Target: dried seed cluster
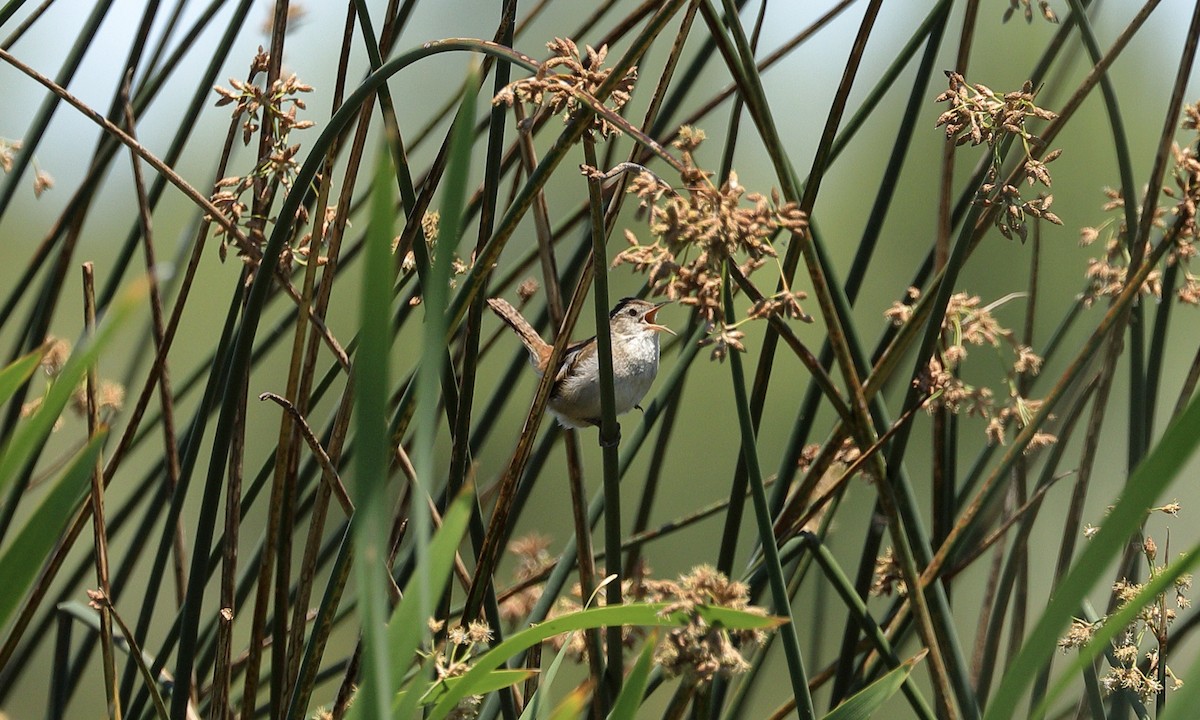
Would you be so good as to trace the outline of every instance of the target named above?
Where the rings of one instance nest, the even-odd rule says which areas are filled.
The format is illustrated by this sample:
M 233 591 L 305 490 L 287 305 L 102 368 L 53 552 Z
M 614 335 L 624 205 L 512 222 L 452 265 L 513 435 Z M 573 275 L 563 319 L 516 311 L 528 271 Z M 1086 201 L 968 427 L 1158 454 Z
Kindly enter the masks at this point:
M 1170 627 L 1176 618 L 1178 610 L 1186 609 L 1192 605 L 1187 595 L 1192 583 L 1191 574 L 1181 574 L 1174 579 L 1170 589 L 1139 606 L 1132 622 L 1111 641 L 1113 662 L 1099 682 L 1106 694 L 1121 689 L 1135 693 L 1146 703 L 1170 689 L 1178 689 L 1183 683 L 1166 664 L 1161 665 L 1160 649 L 1168 645 Z M 1137 583 L 1121 580 L 1112 585 L 1112 593 L 1119 610 L 1136 601 L 1151 580 L 1169 571 L 1169 562 L 1158 560 L 1158 545 L 1150 535 L 1143 537 L 1141 553 L 1147 564 L 1149 576 L 1146 583 Z M 1058 641 L 1058 646 L 1063 652 L 1088 645 L 1099 628 L 1111 621 L 1111 615 L 1094 622 L 1076 619 L 1065 636 Z M 1178 502 L 1149 510 L 1175 516 L 1180 510 Z M 1142 649 L 1144 643 L 1151 646 L 1147 652 Z
M 1022 428 L 1030 421 L 1041 405 L 1041 401 L 1022 397 L 1018 389 L 1022 377 L 1038 375 L 1043 361 L 1031 348 L 1019 342 L 1011 329 L 1002 326 L 993 312 L 1013 295 L 983 306 L 980 296 L 962 292 L 951 296 L 943 319 L 941 341 L 923 376 L 915 381 L 929 394 L 926 409 L 942 408 L 954 414 L 962 413 L 987 419 L 986 434 L 990 442 L 1003 444 L 1008 426 Z M 959 376 L 959 369 L 968 355 L 968 346 L 992 347 L 1005 360 L 1006 402 L 996 408 L 992 388 L 969 385 Z M 907 323 L 913 315 L 913 304 L 921 294 L 917 288 L 909 288 L 906 301 L 897 301 L 883 314 L 897 326 Z M 1029 443 L 1027 452 L 1055 442 L 1057 437 L 1049 433 L 1037 432 Z
M 58 379 L 71 353 L 71 344 L 64 339 L 48 336 L 44 344 L 45 352 L 41 360 L 40 367 L 49 379 Z M 120 412 L 125 399 L 125 388 L 121 383 L 100 377 L 96 390 L 96 400 L 100 414 Z M 88 416 L 86 385 L 84 380 L 74 389 L 67 407 L 80 418 Z M 50 386 L 48 382 L 43 394 L 24 403 L 21 409 L 21 417 L 31 417 L 42 405 Z M 60 416 L 55 422 L 52 429 L 59 430 L 63 424 L 63 420 Z
M 287 6 L 285 23 L 286 30 L 290 31 L 302 25 L 308 16 L 308 9 L 298 2 L 292 0 Z M 266 14 L 260 27 L 261 32 L 265 35 L 269 36 L 274 32 L 275 12 L 273 7 Z
M 652 602 L 660 599 L 653 589 L 655 581 L 647 579 L 647 569 L 644 564 L 639 563 L 630 575 L 621 581 L 622 597 L 625 602 Z M 603 589 L 597 589 L 590 598 L 583 598 L 580 584 L 576 583 L 572 588 L 570 597 L 559 598 L 551 613 L 552 617 L 578 612 L 588 607 L 602 607 L 607 605 L 607 597 Z M 566 635 L 556 636 L 549 641 L 557 649 L 565 648 L 569 656 L 577 662 L 583 663 L 587 661 L 589 650 L 586 636 L 581 632 L 573 632 Z M 646 633 L 644 627 L 624 625 L 621 629 L 621 644 L 623 648 L 632 648 Z M 601 650 L 607 652 L 607 638 L 601 637 Z
M 874 573 L 872 582 L 869 592 L 871 596 L 890 596 L 894 593 L 899 597 L 906 597 L 908 592 L 908 586 L 903 578 L 903 574 L 892 547 L 887 547 L 883 554 L 876 558 Z
M 1060 156 L 1060 150 L 1051 151 L 1040 161 L 1035 156 L 1035 149 L 1043 144 L 1040 138 L 1030 132 L 1026 124 L 1032 118 L 1052 121 L 1057 115 L 1036 105 L 1032 83 L 1027 81 L 1021 90 L 1000 94 L 981 84 L 970 84 L 957 72 L 948 71 L 949 89 L 935 99 L 939 102 L 948 102 L 950 107 L 938 117 L 936 126 L 945 126 L 946 136 L 959 145 L 969 143 L 974 146 L 987 143 L 991 154 L 991 163 L 976 198 L 978 205 L 997 208 L 991 215 L 993 224 L 1006 238 L 1019 237 L 1023 242 L 1027 236 L 1026 221 L 1028 217 L 1040 218 L 1061 226 L 1062 222 L 1050 209 L 1053 195 L 1039 193 L 1037 197 L 1027 200 L 1022 197 L 1020 187 L 1001 180 L 1002 163 L 1001 142 L 1010 138 L 1018 142 L 1024 154 L 1022 169 L 1025 181 L 1030 185 L 1038 183 L 1050 188 L 1051 178 L 1046 166 Z
M 1151 225 L 1164 234 L 1164 240 L 1171 243 L 1163 261 L 1165 267 L 1177 266 L 1175 294 L 1180 302 L 1200 307 L 1200 278 L 1191 271 L 1190 263 L 1197 254 L 1197 208 L 1200 204 L 1200 113 L 1200 102 L 1184 108 L 1181 128 L 1196 133 L 1188 147 L 1173 146 L 1172 184 L 1162 187 L 1162 195 L 1174 201 L 1173 205 L 1156 207 Z M 1126 286 L 1129 269 L 1131 232 L 1125 220 L 1125 203 L 1120 191 L 1105 187 L 1102 211 L 1113 213 L 1112 219 L 1093 227 L 1085 227 L 1080 230 L 1080 246 L 1090 246 L 1103 238 L 1103 255 L 1089 259 L 1085 275 L 1087 282 L 1083 295 L 1084 304 L 1089 306 L 1102 297 L 1116 297 Z M 1149 271 L 1139 291 L 1141 296 L 1151 296 L 1161 299 L 1163 291 L 1163 271 L 1157 267 Z
M 540 65 L 534 76 L 512 82 L 500 91 L 493 100 L 493 104 L 511 107 L 518 101 L 545 108 L 552 114 L 561 114 L 565 122 L 584 105 L 580 94 L 595 97 L 599 89 L 610 77 L 613 68 L 602 68 L 608 52 L 607 44 L 597 49 L 585 45 L 585 55 L 581 54 L 575 42 L 567 38 L 556 38 L 546 45 L 552 56 Z M 637 78 L 637 68 L 628 70 L 615 85 L 605 102 L 614 110 L 619 110 L 628 101 Z M 606 137 L 620 134 L 620 130 L 603 117 L 596 115 L 590 129 Z
M 11 172 L 15 155 L 22 147 L 22 142 L 18 140 L 11 140 L 0 137 L 0 168 L 6 173 Z
M 422 217 L 421 225 L 428 255 L 431 262 L 437 253 L 440 228 L 440 212 L 436 210 L 427 210 Z M 456 252 L 451 255 L 450 275 L 448 283 L 449 288 L 454 289 L 457 285 L 457 278 L 466 273 L 474 262 L 474 257 L 472 253 L 469 260 L 465 260 Z M 410 249 L 401 260 L 401 268 L 404 273 L 410 273 L 416 270 L 416 254 Z M 414 307 L 421 304 L 423 295 L 417 294 L 410 299 L 409 304 Z M 392 251 L 394 255 L 397 251 L 402 236 L 398 235 L 392 239 Z
M 12 140 L 0 137 L 0 169 L 7 174 L 12 171 L 15 154 L 21 150 L 22 142 L 18 140 Z M 52 176 L 39 166 L 35 158 L 32 162 L 34 170 L 33 188 L 35 197 L 40 198 L 43 192 L 54 187 L 54 180 Z
M 514 571 L 514 582 L 519 585 L 538 575 L 543 571 L 554 564 L 554 558 L 549 554 L 550 538 L 537 533 L 531 533 L 515 539 L 509 544 L 508 549 L 516 558 L 517 565 Z M 508 596 L 500 603 L 500 616 L 504 620 L 515 625 L 528 616 L 541 596 L 542 590 L 540 584 L 530 586 Z
M 764 614 L 764 610 L 749 605 L 748 587 L 742 583 L 730 580 L 711 566 L 701 565 L 674 581 L 648 581 L 654 595 L 670 603 L 663 613 L 668 614 L 682 611 L 690 616 L 686 625 L 672 629 L 656 649 L 655 660 L 669 675 L 681 675 L 692 682 L 707 683 L 718 675 L 727 677 L 744 672 L 750 668 L 742 653 L 743 649 L 752 648 L 766 639 L 763 630 L 733 630 L 708 624 L 697 611 L 700 606 L 716 606 Z
M 1102 297 L 1117 297 L 1126 286 L 1130 260 L 1129 247 L 1129 230 L 1125 221 L 1124 200 L 1120 192 L 1113 188 L 1104 188 L 1103 193 L 1106 199 L 1102 207 L 1103 211 L 1114 213 L 1113 218 L 1095 227 L 1085 227 L 1080 230 L 1079 244 L 1085 247 L 1093 244 L 1102 237 L 1104 251 L 1102 257 L 1089 259 L 1085 273 L 1086 285 L 1082 295 L 1083 304 L 1089 307 Z M 1162 273 L 1158 268 L 1150 270 L 1140 289 L 1140 296 L 1162 297 Z M 1160 229 L 1165 229 L 1165 208 L 1156 208 L 1153 224 Z
M 296 158 L 301 146 L 290 142 L 290 132 L 312 127 L 312 121 L 297 119 L 297 111 L 306 109 L 300 94 L 311 92 L 313 87 L 300 82 L 294 74 L 285 79 L 277 79 L 267 88 L 264 78 L 269 64 L 269 55 L 260 47 L 251 64 L 248 82 L 230 77 L 231 89 L 215 85 L 214 90 L 220 97 L 216 106 L 233 105 L 232 117 L 234 123 L 241 123 L 243 144 L 248 145 L 264 123 L 269 123 L 271 143 L 270 151 L 257 161 L 254 168 L 244 176 L 228 176 L 218 181 L 211 201 L 231 223 L 242 225 L 252 221 L 246 199 L 247 192 L 262 193 L 263 189 L 277 185 L 289 190 L 299 169 Z M 228 239 L 222 227 L 214 231 L 223 238 L 219 253 L 223 261 L 226 256 Z M 303 208 L 298 213 L 299 222 L 307 222 L 307 213 Z M 239 247 L 239 255 L 248 260 L 246 250 Z M 258 218 L 261 227 L 268 219 Z
M 1026 22 L 1031 23 L 1033 19 L 1033 11 L 1031 0 L 1010 0 L 1010 6 L 1005 12 L 1003 18 L 1004 22 L 1008 21 L 1016 11 L 1021 10 Z M 1038 0 L 1038 5 L 1039 13 L 1046 21 L 1057 24 L 1059 21 L 1057 16 L 1051 8 L 1048 0 Z
M 747 585 L 731 580 L 710 566 L 702 565 L 674 580 L 657 580 L 647 577 L 645 566 L 638 566 L 629 578 L 622 581 L 623 596 L 627 602 L 667 602 L 662 614 L 682 613 L 689 617 L 686 624 L 672 629 L 655 649 L 655 659 L 670 675 L 682 675 L 694 682 L 710 682 L 716 675 L 728 676 L 744 672 L 749 666 L 742 654 L 743 650 L 753 648 L 765 638 L 764 630 L 733 630 L 708 624 L 699 612 L 702 607 L 722 607 L 764 615 L 766 610 L 750 605 Z M 547 540 L 536 535 L 514 542 L 510 550 L 517 554 L 524 568 L 518 571 L 518 577 L 531 577 L 553 561 L 545 551 Z M 579 662 L 586 661 L 589 651 L 586 638 L 580 631 L 550 640 L 556 648 L 565 648 L 571 658 Z M 501 606 L 505 619 L 522 621 L 537 600 L 536 596 L 513 595 Z M 563 598 L 556 604 L 552 617 L 580 611 L 584 606 L 578 583 L 571 592 L 575 600 Z M 646 634 L 643 627 L 622 626 L 622 646 L 631 647 Z M 592 606 L 604 606 L 606 594 L 597 591 L 587 602 Z
M 439 684 L 450 678 L 462 676 L 472 667 L 472 661 L 479 655 L 486 651 L 494 633 L 485 621 L 470 621 L 466 627 L 459 625 L 447 630 L 443 644 L 428 655 L 432 658 L 437 683 Z M 447 717 L 456 720 L 468 720 L 477 717 L 483 698 L 480 694 L 463 697 Z M 431 619 L 428 623 L 431 630 L 436 634 L 444 628 L 444 621 Z
M 684 126 L 674 145 L 681 152 L 684 169 L 680 175 L 686 192 L 678 194 L 651 173 L 645 171 L 631 181 L 628 190 L 639 197 L 641 206 L 650 210 L 649 229 L 655 241 L 645 245 L 628 229 L 625 235 L 630 246 L 617 255 L 612 265 L 631 264 L 636 271 L 647 273 L 651 293 L 697 308 L 698 313 L 714 329 L 707 342 L 713 344 L 713 359 L 724 359 L 729 348 L 743 352 L 743 332 L 723 321 L 722 282 L 724 263 L 733 263 L 746 278 L 777 255 L 771 240 L 783 230 L 798 238 L 807 230 L 807 217 L 794 202 L 782 203 L 778 194 L 747 193 L 733 171 L 718 188 L 711 180 L 712 174 L 698 168 L 693 153 L 705 138 L 703 131 Z M 777 315 L 810 321 L 799 304 L 807 295 L 786 289 L 751 306 L 747 320 Z
M 1168 254 L 1167 263 L 1177 263 L 1180 267 L 1180 286 L 1177 291 L 1177 296 L 1180 301 L 1193 305 L 1200 305 L 1200 280 L 1189 268 L 1190 261 L 1197 255 L 1196 243 L 1198 232 L 1196 217 L 1200 198 L 1200 159 L 1197 155 L 1197 149 L 1200 145 L 1200 102 L 1185 108 L 1181 128 L 1196 133 L 1190 145 L 1184 148 L 1173 146 L 1175 161 L 1172 175 L 1176 188 L 1164 187 L 1164 194 L 1177 200 L 1171 212 L 1175 217 L 1176 231 L 1173 238 L 1174 243 Z

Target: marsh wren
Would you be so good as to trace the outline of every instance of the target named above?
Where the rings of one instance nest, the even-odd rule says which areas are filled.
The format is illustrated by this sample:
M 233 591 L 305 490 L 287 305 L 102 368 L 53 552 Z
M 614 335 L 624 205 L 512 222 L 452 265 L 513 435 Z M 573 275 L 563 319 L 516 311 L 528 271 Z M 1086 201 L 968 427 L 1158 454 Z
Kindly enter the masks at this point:
M 665 303 L 654 304 L 635 298 L 623 298 L 610 313 L 610 333 L 612 346 L 615 402 L 616 414 L 622 414 L 637 406 L 657 375 L 659 360 L 659 332 L 675 333 L 668 328 L 655 322 L 657 312 Z M 567 345 L 561 364 L 555 371 L 548 405 L 563 427 L 578 428 L 601 424 L 601 406 L 597 341 L 595 337 Z M 552 348 L 511 304 L 502 299 L 492 298 L 487 301 L 493 311 L 515 331 L 528 351 L 531 363 L 540 376 L 546 372 Z

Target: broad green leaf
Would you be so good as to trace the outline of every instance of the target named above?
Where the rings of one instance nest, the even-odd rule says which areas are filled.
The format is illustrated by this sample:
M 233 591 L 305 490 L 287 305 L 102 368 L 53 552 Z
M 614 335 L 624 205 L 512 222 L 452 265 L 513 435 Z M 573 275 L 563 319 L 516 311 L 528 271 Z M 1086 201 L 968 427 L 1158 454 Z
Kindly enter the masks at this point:
M 626 677 L 621 691 L 608 716 L 609 720 L 628 720 L 635 717 L 649 682 L 650 675 L 653 665 L 654 652 L 658 642 L 659 635 L 656 631 L 648 637 L 642 650 L 634 666 Z
M 433 718 L 445 717 L 462 696 L 476 693 L 474 681 L 499 667 L 510 657 L 525 649 L 556 635 L 571 631 L 598 627 L 622 625 L 656 627 L 673 627 L 687 623 L 688 615 L 681 611 L 664 614 L 671 603 L 635 603 L 620 606 L 593 608 L 557 617 L 512 635 L 475 660 L 472 669 L 462 676 L 464 680 L 447 694 L 434 710 Z M 786 621 L 780 618 L 725 608 L 701 606 L 696 608 L 697 613 L 710 624 L 719 624 L 732 629 L 774 628 Z
M 107 434 L 101 431 L 81 450 L 77 453 L 67 468 L 57 479 L 36 509 L 0 556 L 0 619 L 0 628 L 6 627 L 11 615 L 30 588 L 45 559 L 52 551 L 66 527 L 78 509 L 88 487 L 95 463 Z
M 904 683 L 917 663 L 921 661 L 928 650 L 922 650 L 919 654 L 909 659 L 839 705 L 825 716 L 825 720 L 866 720 L 894 696 Z
M 447 174 L 440 185 L 443 200 L 437 248 L 428 271 L 422 279 L 422 306 L 424 313 L 424 341 L 417 376 L 417 403 L 412 454 L 416 472 L 412 492 L 417 497 L 424 497 L 433 490 L 424 484 L 434 475 L 439 404 L 442 400 L 441 383 L 443 366 L 447 362 L 446 317 L 453 256 L 461 236 L 461 218 L 467 192 L 473 136 L 475 95 L 479 86 L 477 74 L 472 72 L 464 84 L 459 110 L 451 133 Z M 441 592 L 460 538 L 456 536 L 446 560 L 446 575 L 426 575 L 419 570 L 415 576 L 421 582 L 404 594 L 415 617 L 412 630 L 423 630 L 426 618 L 431 617 L 434 597 Z M 413 503 L 410 519 L 418 567 L 438 563 L 427 556 L 433 550 L 426 547 L 430 523 L 425 503 Z M 409 696 L 397 715 L 404 718 L 415 716 L 415 696 Z M 408 655 L 396 651 L 398 670 L 406 669 Z M 419 641 L 423 633 L 406 632 L 407 639 Z
M 388 628 L 389 645 L 398 661 L 393 668 L 393 681 L 397 686 L 402 682 L 408 659 L 413 657 L 421 641 L 429 633 L 426 614 L 413 587 L 424 582 L 428 588 L 441 588 L 449 578 L 457 550 L 468 528 L 474 498 L 472 487 L 467 485 L 445 514 L 442 526 L 431 541 L 426 566 L 419 566 L 405 589 L 405 598 L 394 613 Z M 415 717 L 414 697 L 402 705 L 397 717 L 402 718 Z M 468 695 L 481 694 L 480 690 L 472 690 Z

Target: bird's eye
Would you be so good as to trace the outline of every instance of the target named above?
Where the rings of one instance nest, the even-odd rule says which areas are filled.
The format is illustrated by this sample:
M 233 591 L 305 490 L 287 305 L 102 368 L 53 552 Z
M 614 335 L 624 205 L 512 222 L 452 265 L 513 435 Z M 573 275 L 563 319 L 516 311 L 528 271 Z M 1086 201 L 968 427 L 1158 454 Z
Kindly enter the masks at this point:
M 637 314 L 636 310 L 632 308 L 631 308 L 627 311 L 627 315 L 631 317 L 635 317 Z

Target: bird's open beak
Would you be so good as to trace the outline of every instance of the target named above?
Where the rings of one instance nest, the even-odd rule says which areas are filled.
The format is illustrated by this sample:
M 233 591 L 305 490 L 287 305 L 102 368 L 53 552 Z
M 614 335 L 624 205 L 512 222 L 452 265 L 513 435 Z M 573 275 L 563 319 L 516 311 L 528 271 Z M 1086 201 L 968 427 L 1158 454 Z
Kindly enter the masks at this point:
M 662 325 L 656 324 L 656 316 L 658 311 L 670 301 L 665 301 L 655 305 L 652 309 L 647 312 L 644 317 L 648 327 L 654 330 L 665 332 L 673 335 L 677 335 L 674 331 L 667 327 Z

